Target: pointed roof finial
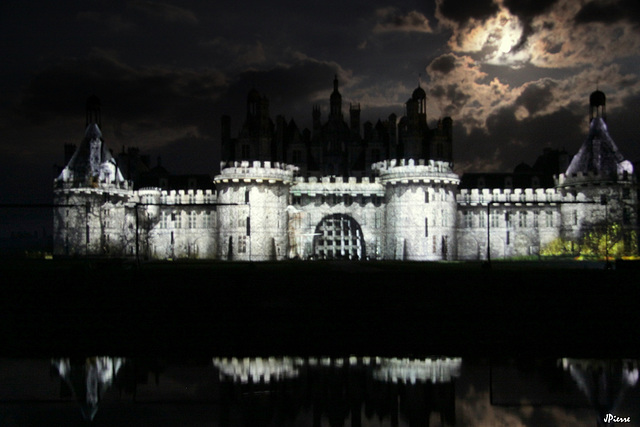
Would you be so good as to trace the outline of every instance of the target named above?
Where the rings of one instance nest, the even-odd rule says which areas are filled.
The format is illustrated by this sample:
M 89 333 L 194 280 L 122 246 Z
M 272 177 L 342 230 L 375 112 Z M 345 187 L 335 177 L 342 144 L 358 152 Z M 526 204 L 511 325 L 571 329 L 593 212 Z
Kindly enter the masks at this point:
M 87 100 L 86 105 L 86 119 L 85 128 L 91 124 L 95 123 L 99 126 L 101 126 L 101 119 L 100 106 L 101 106 L 99 98 L 95 94 L 90 96 Z

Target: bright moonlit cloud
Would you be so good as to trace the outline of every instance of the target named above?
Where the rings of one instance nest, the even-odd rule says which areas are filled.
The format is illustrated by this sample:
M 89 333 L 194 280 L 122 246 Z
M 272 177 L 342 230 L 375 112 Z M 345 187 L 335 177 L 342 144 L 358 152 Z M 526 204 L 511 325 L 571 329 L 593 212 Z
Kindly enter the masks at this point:
M 450 116 L 469 133 L 476 129 L 486 129 L 488 120 L 505 109 L 512 110 L 517 121 L 553 114 L 563 110 L 573 110 L 575 105 L 585 105 L 588 95 L 594 88 L 597 82 L 605 82 L 610 87 L 624 88 L 617 97 L 609 100 L 608 106 L 612 108 L 621 107 L 622 94 L 629 95 L 640 93 L 640 80 L 636 74 L 624 74 L 618 64 L 612 64 L 598 69 L 590 67 L 575 75 L 561 79 L 543 78 L 538 80 L 527 82 L 519 86 L 512 86 L 503 82 L 496 77 L 492 78 L 482 70 L 482 64 L 468 55 L 461 56 L 451 53 L 436 58 L 426 69 L 430 78 L 429 97 L 440 109 L 441 114 Z
M 482 22 L 471 19 L 468 24 L 457 28 L 449 42 L 449 47 L 456 52 L 478 53 L 482 54 L 482 62 L 497 65 L 520 66 L 529 59 L 529 54 L 523 49 L 518 51 L 514 49 L 518 44 L 523 34 L 523 26 L 518 18 L 502 8 L 498 14 Z
M 605 64 L 614 60 L 636 54 L 640 49 L 640 38 L 632 23 L 625 20 L 607 23 L 592 22 L 585 24 L 578 23 L 576 18 L 584 6 L 583 1 L 569 0 L 560 0 L 538 15 L 529 18 L 524 22 L 505 7 L 502 0 L 493 0 L 498 12 L 490 16 L 480 19 L 470 16 L 463 20 L 456 21 L 444 15 L 441 11 L 446 0 L 439 0 L 436 12 L 440 25 L 454 31 L 448 43 L 453 52 L 470 54 L 483 63 L 494 65 L 501 65 L 517 68 L 530 64 L 543 68 L 566 68 L 591 64 Z
M 484 127 L 487 117 L 499 107 L 513 103 L 519 94 L 519 90 L 514 90 L 507 84 L 501 82 L 498 78 L 488 79 L 488 74 L 482 71 L 479 63 L 469 56 L 460 56 L 453 54 L 446 54 L 437 58 L 426 68 L 430 78 L 430 97 L 438 104 L 442 114 L 451 116 L 464 126 L 468 132 L 475 127 Z
M 629 20 L 625 19 L 583 23 L 577 18 L 584 9 L 586 2 L 574 0 L 545 1 L 541 7 L 508 9 L 506 0 L 489 0 L 494 9 L 488 13 L 472 6 L 457 3 L 453 0 L 437 0 L 436 16 L 440 25 L 452 30 L 448 45 L 452 52 L 436 57 L 427 68 L 430 100 L 440 109 L 441 115 L 449 115 L 469 134 L 475 130 L 489 133 L 491 120 L 497 117 L 512 117 L 518 122 L 537 119 L 564 111 L 575 111 L 576 106 L 585 104 L 589 94 L 599 82 L 603 90 L 615 94 L 608 102 L 610 110 L 620 106 L 623 99 L 640 93 L 640 81 L 636 74 L 625 73 L 616 60 L 636 54 L 640 51 L 640 38 L 637 30 Z M 486 64 L 513 68 L 532 67 L 565 70 L 574 69 L 573 73 L 565 72 L 515 85 L 504 77 L 491 76 Z

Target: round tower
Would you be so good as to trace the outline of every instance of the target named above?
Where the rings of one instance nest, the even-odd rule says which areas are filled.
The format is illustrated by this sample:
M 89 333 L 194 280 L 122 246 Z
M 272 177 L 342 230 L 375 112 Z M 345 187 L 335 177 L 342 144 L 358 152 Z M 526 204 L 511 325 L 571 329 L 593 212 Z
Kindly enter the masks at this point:
M 293 166 L 265 161 L 224 162 L 221 166 L 221 172 L 214 180 L 218 193 L 218 209 L 217 222 L 219 259 L 237 261 L 264 261 L 285 259 L 288 252 L 288 238 L 287 209 L 289 197 L 289 190 L 294 180 L 294 174 L 297 168 Z
M 84 138 L 54 182 L 53 200 L 54 204 L 54 254 L 64 256 L 87 255 L 114 256 L 133 255 L 135 250 L 131 236 L 122 234 L 122 230 L 132 230 L 134 224 L 128 208 L 128 203 L 133 193 L 130 183 L 124 179 L 115 159 L 104 143 L 100 129 L 100 101 L 95 95 L 88 98 L 86 105 L 86 126 Z
M 556 187 L 566 199 L 560 208 L 562 216 L 562 237 L 572 241 L 580 241 L 587 234 L 596 235 L 604 230 L 618 234 L 613 240 L 623 241 L 625 252 L 631 250 L 635 244 L 633 236 L 638 231 L 637 213 L 638 199 L 637 182 L 633 164 L 623 156 L 610 134 L 605 119 L 605 110 L 606 98 L 604 93 L 598 90 L 590 94 L 590 125 L 587 137 L 565 171 L 556 178 Z M 601 256 L 605 256 L 614 245 L 607 243 Z
M 456 193 L 460 179 L 452 170 L 451 164 L 447 162 L 429 160 L 428 162 L 401 159 L 400 161 L 392 160 L 378 163 L 372 166 L 380 173 L 381 183 L 385 186 L 386 226 L 386 237 L 385 258 L 390 259 L 419 261 L 456 259 Z

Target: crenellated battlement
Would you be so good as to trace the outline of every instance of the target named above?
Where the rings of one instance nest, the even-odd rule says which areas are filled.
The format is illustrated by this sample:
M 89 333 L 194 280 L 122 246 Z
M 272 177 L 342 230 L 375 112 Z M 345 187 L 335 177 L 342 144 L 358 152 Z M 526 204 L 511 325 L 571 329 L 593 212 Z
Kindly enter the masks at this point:
M 605 182 L 623 184 L 632 184 L 635 180 L 634 175 L 625 171 L 614 176 L 607 174 L 601 174 L 594 172 L 585 173 L 581 172 L 569 175 L 563 174 L 554 177 L 555 185 L 559 187 L 563 186 L 584 185 L 592 183 L 600 183 Z
M 457 203 L 463 205 L 480 205 L 490 203 L 537 204 L 560 203 L 558 202 L 576 201 L 576 198 L 572 195 L 565 196 L 556 189 L 531 188 L 519 189 L 521 188 L 511 189 L 461 189 L 457 196 Z
M 320 183 L 331 184 L 331 183 L 352 185 L 353 184 L 362 184 L 381 183 L 380 177 L 349 177 L 345 180 L 342 176 L 330 176 L 316 177 L 312 176 L 310 177 L 296 177 L 295 180 L 296 184 L 301 183 L 313 183 L 311 184 Z
M 128 186 L 103 186 L 94 188 L 92 187 L 67 185 L 73 183 L 63 183 L 66 184 L 61 186 L 57 185 L 55 186 L 54 193 L 58 195 L 78 195 L 91 196 L 89 195 L 98 196 L 106 195 L 131 196 L 134 194 L 131 190 L 132 186 L 126 185 Z
M 379 176 L 372 179 L 368 177 L 356 178 L 358 177 L 349 177 L 345 180 L 343 177 L 331 176 L 326 176 L 321 178 L 313 177 L 306 178 L 300 177 L 296 177 L 294 186 L 290 189 L 293 196 L 298 196 L 303 194 L 311 196 L 330 194 L 341 195 L 353 195 L 351 196 L 361 195 L 368 196 L 373 195 L 384 196 L 384 187 Z
M 122 180 L 110 180 L 112 181 L 102 180 L 89 183 L 85 181 L 68 180 L 60 179 L 54 179 L 54 190 L 65 189 L 76 189 L 99 190 L 105 191 L 122 190 L 133 190 L 133 183 L 130 181 Z
M 266 161 L 240 161 L 242 162 L 235 161 L 233 162 L 221 162 L 221 173 L 213 179 L 215 183 L 240 182 L 272 183 L 281 182 L 289 184 L 293 182 L 294 176 L 298 169 L 296 166 L 283 163 Z
M 459 176 L 453 172 L 452 167 L 450 162 L 430 160 L 426 161 L 422 159 L 417 160 L 411 159 L 393 159 L 376 163 L 372 165 L 372 169 L 378 171 L 383 183 L 398 184 L 416 183 L 433 184 L 449 184 L 458 185 L 460 181 Z

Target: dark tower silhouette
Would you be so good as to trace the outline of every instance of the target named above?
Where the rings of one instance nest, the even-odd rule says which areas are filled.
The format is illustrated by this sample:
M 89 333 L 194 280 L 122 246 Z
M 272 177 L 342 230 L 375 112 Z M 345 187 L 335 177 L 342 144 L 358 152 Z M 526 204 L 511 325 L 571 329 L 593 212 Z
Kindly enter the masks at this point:
M 353 136 L 360 136 L 360 105 L 359 103 L 355 105 L 351 104 L 350 107 L 350 125 L 351 131 Z
M 316 104 L 315 106 L 314 104 L 312 113 L 313 123 L 313 129 L 314 133 L 318 133 L 320 131 L 321 125 L 321 113 L 320 109 Z
M 430 151 L 430 158 L 434 160 L 439 160 L 451 162 L 453 161 L 452 150 L 452 129 L 453 125 L 451 117 L 446 117 L 438 120 L 436 129 L 433 130 L 431 135 L 429 153 Z
M 606 123 L 606 96 L 601 90 L 597 90 L 592 92 L 590 96 L 590 118 L 589 122 L 591 123 L 592 120 L 597 117 L 601 117 Z
M 252 89 L 247 96 L 247 113 L 245 122 L 241 130 L 238 142 L 240 151 L 236 153 L 235 160 L 264 160 L 269 161 L 273 160 L 273 151 L 274 125 L 269 116 L 269 102 L 266 96 L 261 96 L 257 90 Z
M 234 152 L 234 148 L 232 144 L 231 133 L 231 121 L 230 116 L 224 114 L 221 118 L 221 159 L 227 161 L 231 161 L 235 160 Z
M 86 122 L 85 127 L 91 124 L 96 123 L 101 128 L 101 123 L 100 100 L 96 95 L 92 95 L 87 99 L 86 106 Z
M 426 93 L 420 86 L 414 90 L 411 98 L 406 103 L 406 120 L 404 124 L 404 136 L 403 140 L 404 150 L 403 154 L 404 158 L 423 159 L 427 157 L 427 147 L 425 147 L 428 136 L 428 130 L 426 112 Z
M 385 159 L 392 159 L 397 158 L 397 145 L 398 141 L 397 124 L 398 119 L 396 114 L 393 113 L 388 116 L 389 128 L 389 141 L 385 149 L 384 155 Z
M 330 119 L 338 119 L 338 120 L 342 119 L 342 98 L 338 88 L 339 83 L 336 75 L 333 83 L 334 89 L 330 97 Z

